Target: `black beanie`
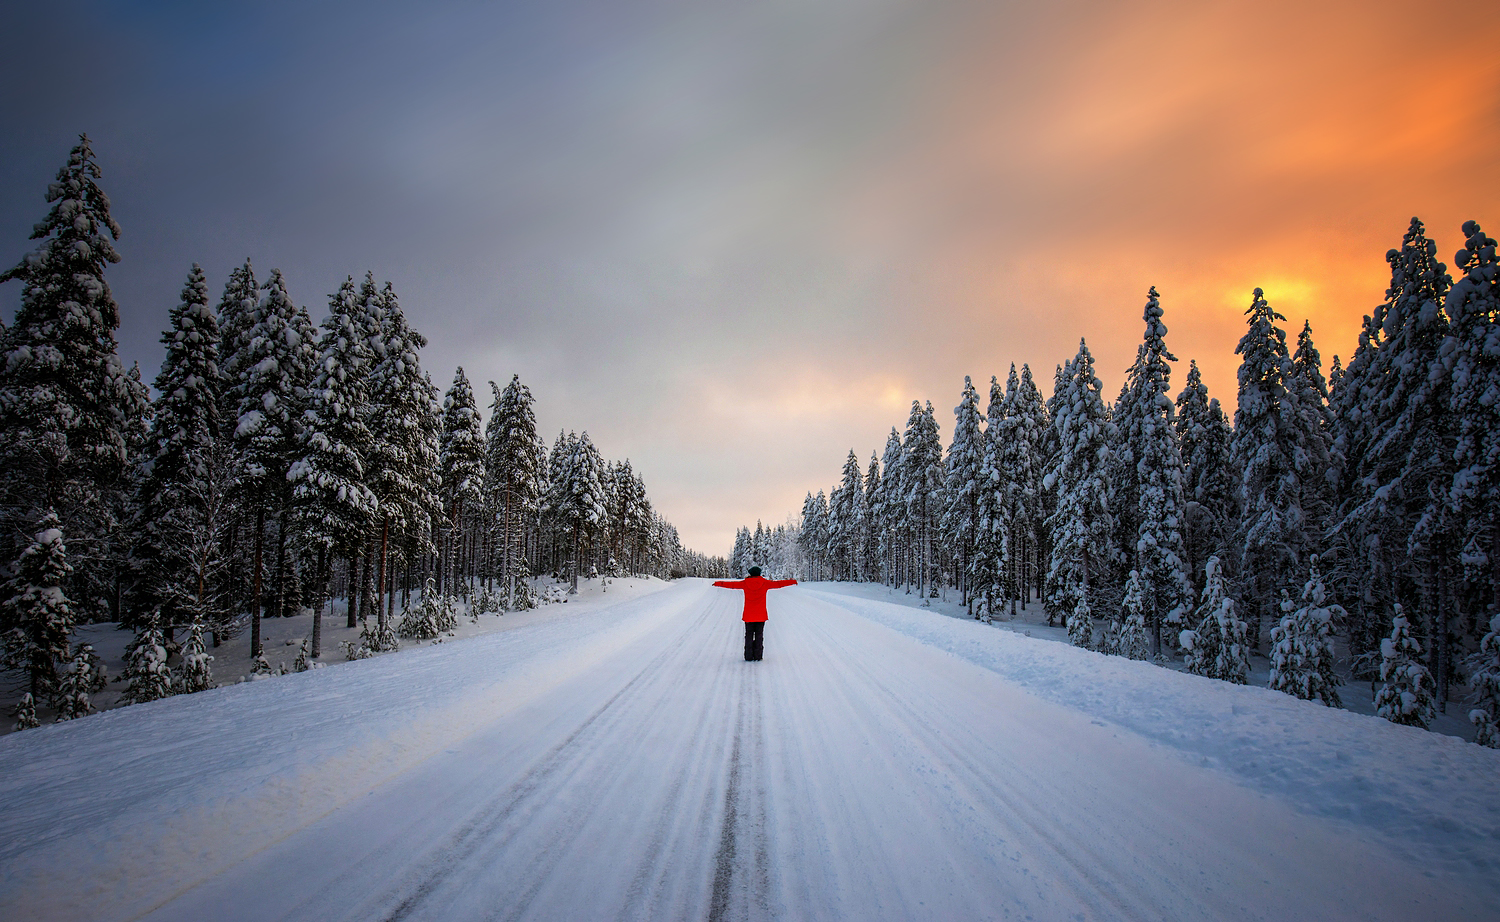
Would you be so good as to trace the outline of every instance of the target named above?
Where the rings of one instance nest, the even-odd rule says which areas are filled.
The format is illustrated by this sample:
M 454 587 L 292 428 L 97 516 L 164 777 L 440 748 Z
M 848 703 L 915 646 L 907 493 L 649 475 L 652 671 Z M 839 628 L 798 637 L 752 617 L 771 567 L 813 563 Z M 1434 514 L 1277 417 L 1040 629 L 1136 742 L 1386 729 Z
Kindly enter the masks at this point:
M 753 566 L 749 568 L 748 575 L 752 577 L 756 577 L 761 575 L 761 568 L 757 566 Z

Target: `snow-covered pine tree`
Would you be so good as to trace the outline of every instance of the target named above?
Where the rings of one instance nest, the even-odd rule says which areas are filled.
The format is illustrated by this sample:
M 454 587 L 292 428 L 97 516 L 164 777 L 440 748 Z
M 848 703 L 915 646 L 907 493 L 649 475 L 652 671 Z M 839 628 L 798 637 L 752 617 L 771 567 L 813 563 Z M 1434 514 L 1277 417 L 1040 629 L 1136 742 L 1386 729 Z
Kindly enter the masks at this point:
M 1238 684 L 1246 684 L 1249 671 L 1249 648 L 1246 636 L 1247 625 L 1236 616 L 1233 599 L 1226 592 L 1221 562 L 1216 555 L 1205 563 L 1205 585 L 1197 612 L 1197 629 L 1181 631 L 1180 642 L 1185 651 L 1185 663 L 1189 672 Z
M 1343 683 L 1335 671 L 1332 642 L 1337 620 L 1345 615 L 1343 608 L 1329 602 L 1316 555 L 1311 556 L 1309 577 L 1301 593 L 1301 606 L 1297 607 L 1283 590 L 1280 606 L 1283 616 L 1279 625 L 1271 631 L 1272 649 L 1269 687 L 1305 700 L 1320 700 L 1328 707 L 1342 707 L 1336 687 Z
M 1081 339 L 1078 355 L 1067 364 L 1063 390 L 1058 397 L 1052 419 L 1060 450 L 1044 476 L 1044 486 L 1056 493 L 1056 508 L 1047 524 L 1053 545 L 1046 585 L 1048 609 L 1066 616 L 1075 610 L 1080 599 L 1097 597 L 1092 588 L 1094 577 L 1112 564 L 1113 551 L 1110 539 L 1112 528 L 1106 470 L 1115 436 L 1101 396 L 1102 385 L 1094 371 L 1094 359 Z
M 63 587 L 72 572 L 58 517 L 49 509 L 34 524 L 31 541 L 15 564 L 15 575 L 9 582 L 10 596 L 0 609 L 4 627 L 4 665 L 26 673 L 29 693 L 38 701 L 56 696 L 59 688 L 59 665 L 69 659 L 69 639 L 73 630 L 74 612 Z
M 608 514 L 603 497 L 603 460 L 585 432 L 576 437 L 570 436 L 567 442 L 567 453 L 559 470 L 555 470 L 545 503 L 546 510 L 561 526 L 571 548 L 571 578 L 570 593 L 576 593 L 585 546 L 593 539 Z
M 531 391 L 514 375 L 502 391 L 491 382 L 494 400 L 486 441 L 486 480 L 489 503 L 498 526 L 499 552 L 499 576 L 507 594 L 507 607 L 513 610 L 523 598 L 529 608 L 530 592 L 521 592 L 530 573 L 525 554 L 527 523 L 534 521 L 540 508 L 545 448 L 538 434 Z M 637 533 L 644 530 L 645 524 L 632 517 L 628 523 Z
M 1411 633 L 1409 622 L 1399 603 L 1395 606 L 1391 635 L 1382 641 L 1380 677 L 1384 684 L 1373 699 L 1377 715 L 1398 724 L 1427 728 L 1435 716 L 1434 699 L 1435 691 L 1431 672 L 1420 662 L 1422 647 Z
M 1023 363 L 1016 397 L 1012 404 L 1014 421 L 1009 433 L 1017 442 L 1011 474 L 1013 505 L 1017 531 L 1022 540 L 1017 552 L 1020 574 L 1022 606 L 1026 606 L 1040 582 L 1045 544 L 1045 520 L 1049 511 L 1042 479 L 1048 457 L 1047 445 L 1050 423 L 1042 396 L 1036 385 L 1028 364 Z
M 221 392 L 220 421 L 225 428 L 222 434 L 226 440 L 231 437 L 240 412 L 232 385 L 248 376 L 249 371 L 245 364 L 253 353 L 250 335 L 257 322 L 258 289 L 251 264 L 248 258 L 243 265 L 232 270 L 225 286 L 216 310 L 216 323 L 220 334 L 219 351 L 219 372 L 225 384 Z
M 188 627 L 188 635 L 181 652 L 181 662 L 174 683 L 176 693 L 182 694 L 193 693 L 215 687 L 212 675 L 212 663 L 215 658 L 206 652 L 204 638 L 205 624 L 200 620 L 194 620 Z
M 15 731 L 37 728 L 40 724 L 36 710 L 36 704 L 34 696 L 28 691 L 22 697 L 15 712 L 17 720 L 13 727 Z
M 1476 221 L 1464 223 L 1465 246 L 1455 255 L 1455 268 L 1462 273 L 1448 294 L 1446 311 L 1450 319 L 1449 334 L 1443 346 L 1443 360 L 1452 375 L 1451 398 L 1456 430 L 1451 503 L 1464 531 L 1485 559 L 1473 568 L 1477 595 L 1486 602 L 1492 615 L 1500 614 L 1500 261 L 1495 240 L 1485 234 Z
M 904 500 L 912 530 L 915 585 L 920 594 L 930 589 L 932 596 L 936 594 L 935 582 L 936 558 L 934 542 L 943 505 L 943 449 L 931 401 L 924 406 L 914 400 L 903 441 L 903 461 L 902 484 L 905 489 Z
M 120 680 L 127 685 L 120 699 L 126 704 L 137 704 L 171 696 L 174 692 L 174 685 L 168 663 L 168 654 L 161 631 L 153 617 L 147 617 L 136 631 L 133 640 L 126 648 L 124 672 Z
M 828 552 L 832 579 L 840 580 L 854 580 L 859 578 L 856 560 L 863 517 L 863 477 L 856 454 L 850 449 L 843 467 L 841 483 L 830 494 Z
M 823 570 L 826 560 L 827 537 L 829 530 L 829 509 L 825 494 L 821 489 L 815 496 L 809 493 L 805 499 L 799 538 L 802 548 L 811 563 L 814 580 L 822 579 Z M 753 540 L 747 540 L 747 566 L 753 562 Z M 747 539 L 754 537 L 747 534 Z
M 327 597 L 332 559 L 354 555 L 361 548 L 378 512 L 378 500 L 365 482 L 366 455 L 372 440 L 368 424 L 370 348 L 351 280 L 332 296 L 319 345 L 317 374 L 308 389 L 299 442 L 299 456 L 286 475 L 293 488 L 293 524 L 298 541 L 318 562 L 318 603 L 315 607 L 310 656 L 320 658 L 322 614 Z
M 898 430 L 892 426 L 881 460 L 882 475 L 877 485 L 878 491 L 871 505 L 879 535 L 879 550 L 887 584 L 893 586 L 901 580 L 900 563 L 903 557 L 903 537 L 906 531 L 901 474 L 904 467 L 903 448 Z
M 1164 629 L 1169 647 L 1179 630 L 1190 597 L 1181 527 L 1184 506 L 1182 467 L 1175 428 L 1173 404 L 1169 396 L 1171 354 L 1165 347 L 1166 328 L 1156 288 L 1150 288 L 1144 310 L 1145 334 L 1134 365 L 1130 368 L 1121 400 L 1116 406 L 1114 417 L 1120 444 L 1124 446 L 1132 463 L 1116 468 L 1119 476 L 1130 483 L 1121 491 L 1122 482 L 1116 482 L 1117 495 L 1133 496 L 1137 503 L 1133 519 L 1137 530 L 1128 537 L 1153 656 L 1162 656 Z
M 436 390 L 421 368 L 419 354 L 427 339 L 408 325 L 393 288 L 387 283 L 365 315 L 379 318 L 379 329 L 370 342 L 374 359 L 369 376 L 369 428 L 372 438 L 367 454 L 365 479 L 375 496 L 378 508 L 375 551 L 377 592 L 377 635 L 388 627 L 390 605 L 383 597 L 391 589 L 389 564 L 393 537 L 404 535 L 422 545 L 428 540 L 433 522 L 439 514 L 439 410 Z M 398 549 L 407 542 L 397 542 Z
M 107 675 L 106 668 L 90 644 L 83 643 L 76 646 L 73 658 L 62 672 L 57 699 L 57 713 L 56 720 L 60 722 L 86 716 L 94 711 L 92 704 L 92 696 L 107 687 Z
M 485 446 L 479 412 L 470 383 L 463 368 L 459 366 L 452 385 L 444 397 L 439 453 L 440 463 L 440 494 L 444 515 L 441 530 L 440 552 L 444 563 L 440 569 L 439 592 L 454 592 L 455 567 L 465 536 L 466 520 L 482 508 L 483 499 Z
M 1285 340 L 1285 332 L 1278 324 L 1286 319 L 1270 307 L 1259 288 L 1254 289 L 1247 328 L 1235 351 L 1242 359 L 1238 374 L 1238 399 L 1231 452 L 1240 475 L 1240 520 L 1235 537 L 1241 553 L 1240 575 L 1250 615 L 1252 649 L 1258 645 L 1261 626 L 1280 584 L 1298 567 L 1305 538 L 1299 455 L 1306 447 L 1299 441 L 1301 414 L 1295 392 L 1288 390 L 1293 371 Z
M 224 532 L 229 525 L 227 456 L 220 417 L 224 395 L 218 364 L 219 331 L 215 315 L 208 305 L 207 282 L 196 263 L 190 270 L 178 304 L 170 313 L 171 326 L 161 337 L 167 353 L 154 386 L 159 394 L 148 441 L 146 463 L 137 491 L 134 558 L 139 582 L 136 615 L 122 620 L 131 629 L 145 612 L 156 612 L 160 626 L 169 631 L 203 618 L 219 633 L 226 628 L 229 613 L 219 600 Z
M 98 184 L 101 174 L 88 138 L 82 135 L 45 195 L 52 207 L 30 236 L 41 243 L 17 265 L 0 273 L 0 282 L 16 279 L 22 283 L 20 308 L 0 339 L 0 517 L 6 536 L 29 536 L 28 527 L 50 509 L 68 533 L 75 557 L 94 559 L 96 564 L 74 575 L 70 589 L 76 603 L 93 608 L 114 595 L 115 561 L 106 557 L 122 503 L 116 494 L 126 486 L 130 429 L 138 426 L 146 395 L 119 361 L 115 333 L 120 323 L 119 311 L 104 276 L 105 267 L 120 260 L 112 244 L 121 231 L 111 215 L 109 199 Z M 24 544 L 8 544 L 5 557 L 21 553 Z
M 1176 424 L 1183 467 L 1184 514 L 1183 541 L 1190 573 L 1206 572 L 1205 565 L 1208 557 L 1220 557 L 1220 569 L 1229 550 L 1231 534 L 1239 519 L 1236 504 L 1238 482 L 1230 450 L 1233 432 L 1217 399 L 1210 398 L 1194 360 L 1190 365 L 1183 391 L 1178 396 L 1176 406 Z
M 1146 607 L 1144 582 L 1137 571 L 1131 570 L 1126 580 L 1120 614 L 1116 627 L 1110 651 L 1136 660 L 1145 660 L 1152 657 L 1149 618 Z
M 1072 645 L 1086 649 L 1094 648 L 1093 623 L 1092 611 L 1087 601 L 1086 594 L 1080 591 L 1071 613 L 1066 616 L 1066 624 L 1069 640 Z
M 1471 691 L 1471 701 L 1475 706 L 1469 713 L 1469 718 L 1476 728 L 1475 743 L 1492 748 L 1500 748 L 1500 614 L 1496 614 L 1489 622 L 1488 631 L 1481 640 L 1478 650 L 1467 659 L 1466 663 Z
M 1336 451 L 1329 391 L 1322 372 L 1320 355 L 1313 341 L 1310 321 L 1305 321 L 1292 357 L 1292 376 L 1287 386 L 1297 394 L 1302 442 L 1307 446 L 1301 461 L 1302 503 L 1305 519 L 1305 531 L 1311 540 L 1320 540 L 1332 526 L 1339 482 L 1342 475 L 1342 462 Z
M 992 376 L 986 413 L 986 427 L 983 434 L 976 500 L 975 537 L 968 576 L 978 600 L 974 617 L 987 623 L 1004 611 L 1008 592 L 1007 577 L 1011 556 L 1008 500 L 1010 496 L 1009 477 L 1003 461 L 1003 449 L 999 442 L 1007 411 L 1005 394 L 996 377 Z
M 877 581 L 882 580 L 882 571 L 880 545 L 881 526 L 876 504 L 881 493 L 881 470 L 879 456 L 872 450 L 870 461 L 865 473 L 864 486 L 864 497 L 865 523 L 860 551 L 860 566 L 866 580 Z
M 1358 503 L 1340 525 L 1364 535 L 1376 533 L 1396 567 L 1395 597 L 1405 603 L 1421 598 L 1440 710 L 1446 705 L 1448 674 L 1451 668 L 1450 626 L 1458 577 L 1454 564 L 1463 545 L 1450 504 L 1458 426 L 1452 411 L 1450 377 L 1440 355 L 1450 330 L 1442 308 L 1452 282 L 1419 220 L 1413 219 L 1400 248 L 1386 254 L 1393 273 L 1385 302 L 1375 316 L 1381 327 L 1381 341 L 1368 374 L 1366 399 L 1375 402 L 1372 438 L 1363 456 L 1355 496 Z
M 236 408 L 232 445 L 235 464 L 234 500 L 251 522 L 251 657 L 261 654 L 261 618 L 263 613 L 264 543 L 267 518 L 284 514 L 291 494 L 286 476 L 297 454 L 302 422 L 302 390 L 308 382 L 314 347 L 299 324 L 299 312 L 288 294 L 280 270 L 274 270 L 260 289 L 263 293 L 237 362 L 239 376 L 226 382 Z M 277 548 L 285 545 L 285 529 L 278 529 Z
M 965 376 L 960 402 L 954 409 L 955 424 L 946 459 L 946 506 L 941 522 L 944 543 L 953 548 L 956 555 L 963 601 L 973 615 L 972 579 L 970 573 L 979 517 L 979 496 L 985 484 L 981 481 L 985 454 L 985 436 L 980 426 L 979 397 L 970 377 Z

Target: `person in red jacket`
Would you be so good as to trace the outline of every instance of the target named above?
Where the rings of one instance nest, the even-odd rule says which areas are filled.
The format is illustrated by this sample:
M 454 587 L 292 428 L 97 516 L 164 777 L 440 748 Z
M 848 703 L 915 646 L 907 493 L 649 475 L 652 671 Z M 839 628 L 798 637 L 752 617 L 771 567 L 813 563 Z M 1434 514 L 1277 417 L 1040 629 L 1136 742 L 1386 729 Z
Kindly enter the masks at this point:
M 793 579 L 783 580 L 769 580 L 761 578 L 761 568 L 752 566 L 746 579 L 738 581 L 717 581 L 712 584 L 717 587 L 742 590 L 745 597 L 743 620 L 746 628 L 744 657 L 746 661 L 762 660 L 764 628 L 767 617 L 766 595 L 769 590 L 795 585 L 797 581 Z

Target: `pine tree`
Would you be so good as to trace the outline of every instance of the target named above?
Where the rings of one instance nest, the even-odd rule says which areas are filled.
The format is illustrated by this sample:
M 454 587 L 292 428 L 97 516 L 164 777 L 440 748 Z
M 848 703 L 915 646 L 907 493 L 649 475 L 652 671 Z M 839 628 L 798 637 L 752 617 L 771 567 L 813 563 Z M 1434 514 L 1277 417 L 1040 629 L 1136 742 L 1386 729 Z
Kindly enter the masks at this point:
M 72 606 L 62 587 L 72 572 L 57 515 L 49 510 L 35 523 L 32 541 L 15 564 L 15 575 L 10 582 L 11 594 L 0 611 L 4 626 L 4 661 L 6 666 L 26 672 L 29 692 L 36 701 L 55 696 L 59 688 L 58 666 L 69 659 L 69 643 L 74 621 Z
M 881 530 L 880 516 L 876 507 L 882 493 L 880 460 L 872 449 L 870 462 L 866 470 L 864 485 L 865 492 L 864 501 L 865 517 L 864 540 L 860 549 L 861 571 L 867 580 L 878 581 L 882 579 Z
M 251 336 L 258 319 L 258 289 L 251 263 L 248 258 L 243 265 L 232 270 L 216 310 L 216 321 L 220 335 L 219 352 L 219 371 L 224 384 L 221 395 L 220 418 L 223 429 L 221 436 L 227 440 L 231 437 L 239 415 L 239 405 L 232 385 L 248 377 L 250 370 L 246 364 L 255 353 Z
M 1442 356 L 1452 380 L 1451 405 L 1456 433 L 1453 456 L 1455 468 L 1449 497 L 1454 513 L 1488 564 L 1487 572 L 1475 569 L 1477 588 L 1492 614 L 1500 614 L 1500 264 L 1495 240 L 1487 236 L 1476 221 L 1464 223 L 1465 247 L 1455 255 L 1455 268 L 1463 273 L 1447 295 L 1447 313 L 1451 321 Z
M 444 563 L 440 570 L 439 591 L 452 591 L 453 571 L 467 516 L 482 508 L 483 499 L 485 447 L 479 412 L 470 383 L 463 369 L 459 366 L 452 385 L 444 397 L 439 453 L 440 475 L 440 493 L 444 514 L 440 552 Z
M 905 491 L 903 498 L 914 541 L 915 585 L 919 592 L 930 588 L 932 597 L 937 596 L 934 581 L 935 558 L 933 543 L 943 505 L 943 449 L 931 402 L 924 407 L 914 400 L 906 431 L 902 439 L 903 457 L 902 485 Z
M 1468 658 L 1466 663 L 1471 691 L 1471 701 L 1477 706 L 1469 712 L 1469 719 L 1476 726 L 1475 743 L 1492 748 L 1500 748 L 1500 613 L 1490 619 L 1488 632 L 1483 636 L 1478 650 Z
M 227 459 L 221 437 L 222 382 L 218 365 L 219 332 L 216 317 L 208 305 L 207 284 L 201 269 L 193 265 L 178 304 L 170 313 L 171 327 L 162 337 L 167 353 L 155 385 L 159 394 L 148 442 L 146 471 L 138 487 L 135 558 L 140 584 L 137 612 L 157 612 L 162 626 L 170 630 L 209 615 L 220 629 L 227 618 L 216 602 L 223 534 L 228 524 Z
M 857 457 L 851 448 L 843 466 L 841 483 L 831 494 L 829 506 L 829 529 L 828 544 L 833 579 L 856 580 L 860 578 L 857 559 L 865 520 L 863 478 Z
M 1235 351 L 1243 359 L 1238 373 L 1239 391 L 1231 451 L 1240 476 L 1240 520 L 1235 539 L 1241 550 L 1240 576 L 1252 615 L 1250 641 L 1256 647 L 1268 603 L 1287 574 L 1299 566 L 1305 537 L 1299 455 L 1305 448 L 1299 441 L 1301 414 L 1295 392 L 1289 390 L 1292 368 L 1283 329 L 1276 324 L 1286 319 L 1272 309 L 1257 287 L 1247 313 L 1250 325 Z
M 110 201 L 98 184 L 101 174 L 87 136 L 82 136 L 45 195 L 52 207 L 30 236 L 41 243 L 16 266 L 0 274 L 0 282 L 16 279 L 22 284 L 20 309 L 0 340 L 0 508 L 8 534 L 19 535 L 46 510 L 52 510 L 71 537 L 74 557 L 97 562 L 74 575 L 73 597 L 89 608 L 114 595 L 115 562 L 107 558 L 109 534 L 118 527 L 118 496 L 128 471 L 130 429 L 138 424 L 145 397 L 118 359 L 115 333 L 121 320 L 104 274 L 106 265 L 120 261 L 112 243 L 121 232 L 110 213 Z
M 1205 586 L 1197 613 L 1197 629 L 1183 631 L 1180 642 L 1186 652 L 1185 661 L 1188 672 L 1237 684 L 1246 684 L 1249 671 L 1249 647 L 1246 637 L 1247 625 L 1236 616 L 1233 599 L 1226 592 L 1220 559 L 1215 556 L 1208 559 L 1205 566 Z
M 1101 397 L 1102 386 L 1094 371 L 1094 359 L 1081 339 L 1078 355 L 1066 366 L 1063 389 L 1051 419 L 1058 438 L 1059 450 L 1044 478 L 1044 487 L 1056 493 L 1056 508 L 1047 525 L 1052 537 L 1052 552 L 1047 580 L 1047 602 L 1049 610 L 1065 615 L 1074 611 L 1080 599 L 1097 597 L 1092 588 L 1096 577 L 1112 565 L 1112 521 L 1106 472 L 1115 435 Z
M 107 673 L 106 668 L 89 643 L 78 644 L 72 659 L 63 672 L 57 697 L 57 721 L 60 722 L 86 716 L 94 711 L 92 704 L 92 696 L 107 687 Z
M 36 728 L 41 725 L 37 715 L 35 698 L 29 691 L 23 695 L 15 713 L 17 720 L 13 728 L 17 731 Z
M 1072 645 L 1086 649 L 1092 648 L 1094 644 L 1092 611 L 1085 594 L 1080 592 L 1072 610 L 1066 617 L 1066 624 L 1069 640 Z
M 253 516 L 251 576 L 251 658 L 262 653 L 260 632 L 263 609 L 264 538 L 267 516 L 283 514 L 291 497 L 287 475 L 296 457 L 303 420 L 302 391 L 309 382 L 316 348 L 299 320 L 299 311 L 289 298 L 280 270 L 274 270 L 261 288 L 263 293 L 237 362 L 241 375 L 227 383 L 236 408 L 232 444 L 235 462 L 234 501 Z M 285 542 L 285 529 L 278 530 L 278 560 Z
M 892 426 L 881 460 L 882 477 L 878 484 L 877 500 L 872 501 L 872 508 L 880 536 L 879 547 L 887 584 L 893 586 L 900 580 L 899 562 L 902 555 L 902 537 L 905 531 L 905 509 L 902 500 L 904 493 L 901 483 L 901 474 L 904 467 L 903 448 L 899 432 Z
M 1111 651 L 1136 660 L 1144 660 L 1151 657 L 1151 637 L 1144 582 L 1137 571 L 1131 570 L 1126 581 L 1118 628 Z
M 200 620 L 195 620 L 190 624 L 188 637 L 182 649 L 182 659 L 179 672 L 174 681 L 175 691 L 180 694 L 199 692 L 216 686 L 213 680 L 211 667 L 214 657 L 206 652 L 203 635 L 206 625 Z
M 506 589 L 509 609 L 530 605 L 530 593 L 520 591 L 529 572 L 525 549 L 527 523 L 534 521 L 540 510 L 544 448 L 537 431 L 531 391 L 514 376 L 502 391 L 491 382 L 494 402 L 486 438 L 486 482 L 490 505 L 499 524 L 500 560 L 500 578 Z M 645 530 L 636 508 L 629 523 L 636 533 Z
M 388 283 L 365 314 L 379 318 L 379 328 L 370 341 L 375 360 L 370 373 L 369 429 L 373 438 L 366 460 L 366 480 L 377 500 L 379 530 L 376 539 L 377 581 L 381 595 L 388 590 L 391 536 L 403 534 L 425 539 L 439 513 L 439 412 L 436 390 L 420 365 L 419 350 L 427 345 L 426 339 L 407 324 L 394 291 Z M 389 605 L 378 604 L 377 633 L 387 628 Z
M 544 511 L 559 523 L 570 545 L 570 593 L 576 593 L 585 547 L 595 536 L 607 517 L 603 494 L 604 461 L 585 432 L 580 436 L 570 436 L 565 443 L 565 453 L 558 464 L 552 465 L 550 486 L 544 501 Z
M 1300 427 L 1300 440 L 1306 447 L 1300 459 L 1301 467 L 1299 474 L 1303 490 L 1301 505 L 1304 512 L 1306 533 L 1312 541 L 1319 542 L 1332 525 L 1342 464 L 1336 450 L 1329 390 L 1322 374 L 1320 354 L 1313 342 L 1310 322 L 1305 320 L 1292 360 L 1292 375 L 1287 387 L 1296 393 Z
M 1376 314 L 1382 337 L 1368 373 L 1364 397 L 1376 406 L 1369 444 L 1362 457 L 1353 506 L 1340 527 L 1378 536 L 1396 568 L 1395 598 L 1410 602 L 1420 594 L 1434 642 L 1432 653 L 1440 708 L 1446 703 L 1451 654 L 1448 639 L 1456 576 L 1453 565 L 1462 547 L 1450 504 L 1458 426 L 1452 412 L 1450 379 L 1440 353 L 1449 334 L 1447 318 L 1441 308 L 1452 284 L 1444 265 L 1436 259 L 1436 244 L 1426 237 L 1422 223 L 1414 217 L 1400 248 L 1386 254 L 1393 273 L 1384 304 Z
M 378 501 L 365 482 L 366 456 L 371 440 L 367 419 L 369 397 L 368 372 L 372 359 L 351 280 L 332 297 L 319 346 L 317 373 L 308 390 L 298 447 L 299 457 L 286 474 L 293 487 L 293 524 L 302 549 L 318 558 L 318 603 L 314 610 L 311 656 L 316 660 L 321 654 L 321 621 L 333 557 L 351 556 L 360 549 L 378 511 Z
M 1007 412 L 1007 402 L 997 378 L 992 375 L 986 412 L 986 426 L 983 435 L 976 501 L 975 541 L 969 575 L 978 603 L 975 617 L 988 623 L 998 614 L 1003 614 L 1008 593 L 1007 576 L 1011 560 L 1009 508 L 1008 502 L 1011 492 L 1000 440 Z
M 1229 551 L 1232 532 L 1239 519 L 1236 503 L 1238 480 L 1231 455 L 1232 429 L 1217 399 L 1210 398 L 1195 362 L 1191 362 L 1184 388 L 1177 398 L 1175 419 L 1183 468 L 1183 541 L 1190 573 L 1205 572 L 1204 566 L 1208 557 L 1224 557 Z
M 981 480 L 985 454 L 985 436 L 980 427 L 978 395 L 969 376 L 965 376 L 960 402 L 954 410 L 955 420 L 953 436 L 948 447 L 945 492 L 947 504 L 941 523 L 944 542 L 955 550 L 962 579 L 963 600 L 973 614 L 972 581 L 970 571 L 979 518 L 979 497 L 984 485 Z
M 1431 674 L 1420 662 L 1422 647 L 1410 631 L 1410 624 L 1398 603 L 1393 617 L 1391 635 L 1381 643 L 1380 679 L 1385 683 L 1377 692 L 1374 702 L 1377 715 L 1398 724 L 1427 728 L 1435 716 L 1434 699 L 1435 691 Z
M 124 704 L 137 704 L 171 696 L 174 692 L 174 685 L 168 663 L 168 654 L 161 631 L 153 617 L 148 617 L 136 631 L 134 638 L 125 651 L 125 669 L 120 681 L 127 683 L 121 699 Z
M 1157 293 L 1153 286 L 1144 309 L 1145 334 L 1114 415 L 1125 464 L 1117 466 L 1116 495 L 1135 498 L 1134 533 L 1122 536 L 1132 551 L 1129 555 L 1138 576 L 1142 609 L 1149 634 L 1152 656 L 1162 655 L 1163 629 L 1179 626 L 1188 602 L 1189 589 L 1181 530 L 1184 504 L 1181 461 L 1174 421 L 1174 407 L 1169 397 L 1170 361 L 1176 361 L 1165 345 L 1166 328 Z
M 1336 619 L 1345 616 L 1342 607 L 1329 602 L 1316 555 L 1312 555 L 1308 580 L 1301 593 L 1302 606 L 1296 607 L 1283 589 L 1280 607 L 1283 613 L 1280 623 L 1271 633 L 1272 649 L 1269 687 L 1305 700 L 1321 699 L 1328 707 L 1342 707 L 1336 688 L 1343 682 L 1335 672 L 1332 642 Z

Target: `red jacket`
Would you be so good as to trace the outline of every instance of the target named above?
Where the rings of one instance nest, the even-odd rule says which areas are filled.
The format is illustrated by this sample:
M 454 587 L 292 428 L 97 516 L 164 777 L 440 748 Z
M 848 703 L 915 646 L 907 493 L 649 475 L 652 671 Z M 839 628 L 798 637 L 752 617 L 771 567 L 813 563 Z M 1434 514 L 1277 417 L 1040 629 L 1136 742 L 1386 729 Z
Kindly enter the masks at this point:
M 746 622 L 764 622 L 768 619 L 767 614 L 766 595 L 769 590 L 795 585 L 797 581 L 793 579 L 783 580 L 769 580 L 759 576 L 754 576 L 738 581 L 717 581 L 712 584 L 717 587 L 742 590 L 745 596 L 744 611 L 742 620 Z

